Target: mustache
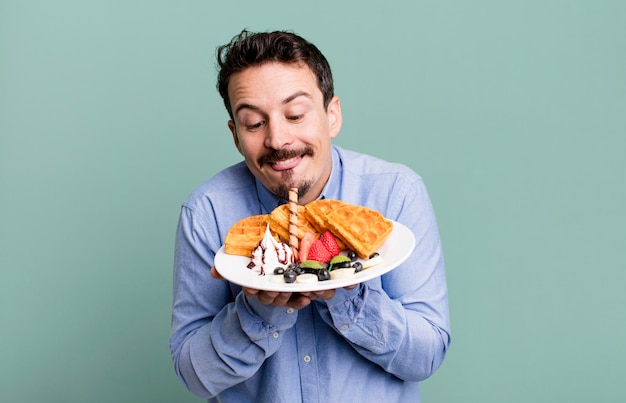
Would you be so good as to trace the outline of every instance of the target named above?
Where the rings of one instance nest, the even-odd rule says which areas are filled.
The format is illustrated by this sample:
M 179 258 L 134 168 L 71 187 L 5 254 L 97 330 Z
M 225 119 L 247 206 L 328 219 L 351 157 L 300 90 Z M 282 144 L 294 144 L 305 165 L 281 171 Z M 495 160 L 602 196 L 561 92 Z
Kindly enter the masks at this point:
M 306 146 L 299 150 L 293 149 L 285 149 L 273 150 L 267 153 L 262 155 L 257 159 L 257 163 L 261 166 L 265 164 L 271 163 L 278 160 L 283 160 L 301 156 L 305 155 L 312 156 L 314 155 L 314 151 L 311 146 Z

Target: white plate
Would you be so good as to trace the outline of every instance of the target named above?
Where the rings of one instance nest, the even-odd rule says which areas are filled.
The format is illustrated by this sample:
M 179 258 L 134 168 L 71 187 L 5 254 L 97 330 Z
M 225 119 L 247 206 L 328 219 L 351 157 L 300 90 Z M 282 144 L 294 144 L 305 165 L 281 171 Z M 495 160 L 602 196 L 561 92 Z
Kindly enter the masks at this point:
M 317 282 L 308 284 L 296 283 L 279 283 L 271 281 L 272 274 L 261 275 L 257 272 L 247 268 L 251 259 L 248 257 L 226 254 L 223 245 L 218 251 L 215 257 L 215 265 L 218 272 L 228 281 L 245 287 L 269 291 L 292 292 L 306 292 L 330 289 L 340 288 L 363 282 L 380 276 L 395 268 L 405 261 L 414 249 L 415 241 L 413 233 L 405 226 L 393 221 L 394 226 L 392 232 L 378 250 L 383 259 L 382 263 L 345 278 Z

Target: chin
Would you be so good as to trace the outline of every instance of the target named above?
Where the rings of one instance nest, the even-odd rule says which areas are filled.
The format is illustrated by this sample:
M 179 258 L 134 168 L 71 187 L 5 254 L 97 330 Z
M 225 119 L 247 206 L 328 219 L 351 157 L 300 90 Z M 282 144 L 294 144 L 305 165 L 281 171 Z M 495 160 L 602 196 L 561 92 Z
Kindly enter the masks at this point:
M 308 193 L 312 186 L 312 181 L 307 179 L 296 182 L 294 181 L 285 181 L 269 189 L 278 197 L 287 200 L 289 199 L 289 192 L 291 188 L 298 188 L 298 193 L 300 197 Z

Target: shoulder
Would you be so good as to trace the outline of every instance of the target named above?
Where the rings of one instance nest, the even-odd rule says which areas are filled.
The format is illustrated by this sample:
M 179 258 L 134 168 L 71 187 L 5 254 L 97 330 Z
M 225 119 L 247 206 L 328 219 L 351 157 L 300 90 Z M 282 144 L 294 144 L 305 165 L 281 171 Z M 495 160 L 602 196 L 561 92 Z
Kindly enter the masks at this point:
M 344 172 L 357 176 L 367 177 L 376 176 L 388 176 L 403 177 L 410 180 L 421 180 L 420 175 L 404 164 L 385 160 L 375 156 L 351 150 L 344 149 L 338 146 L 334 146 L 339 156 Z
M 209 208 L 214 209 L 210 206 L 226 204 L 238 199 L 243 195 L 248 195 L 255 194 L 255 182 L 254 177 L 243 161 L 226 168 L 216 174 L 208 180 L 197 187 L 190 193 L 182 205 L 192 210 L 205 210 Z
M 403 210 L 410 207 L 417 196 L 424 193 L 424 184 L 421 176 L 412 169 L 402 163 L 392 162 L 366 154 L 344 149 L 337 147 L 336 150 L 338 154 L 341 166 L 341 185 L 340 197 L 344 200 L 355 204 L 359 204 L 381 211 L 387 218 L 396 219 L 401 215 Z
M 389 161 L 367 154 L 345 149 L 335 146 L 335 149 L 341 162 L 342 176 L 346 179 L 360 183 L 366 186 L 375 186 L 380 189 L 390 189 L 399 190 L 398 187 L 408 187 L 413 186 L 417 183 L 422 182 L 422 177 L 412 169 L 401 163 Z

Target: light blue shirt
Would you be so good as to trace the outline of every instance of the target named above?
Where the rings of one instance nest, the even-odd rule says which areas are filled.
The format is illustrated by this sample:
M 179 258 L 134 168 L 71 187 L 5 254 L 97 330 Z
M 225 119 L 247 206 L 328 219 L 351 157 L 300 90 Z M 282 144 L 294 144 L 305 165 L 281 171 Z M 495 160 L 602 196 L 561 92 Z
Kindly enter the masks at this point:
M 266 214 L 282 203 L 257 181 L 243 162 L 227 168 L 196 189 L 183 204 L 176 238 L 171 350 L 176 372 L 188 389 L 212 402 L 420 402 L 419 382 L 428 377 L 441 365 L 450 342 L 447 290 L 440 237 L 430 200 L 421 177 L 407 167 L 333 146 L 333 164 L 331 176 L 320 197 L 340 200 L 378 210 L 386 217 L 410 227 L 416 238 L 415 250 L 402 265 L 382 276 L 361 284 L 353 290 L 338 289 L 333 299 L 313 302 L 301 311 L 261 304 L 257 299 L 245 297 L 238 286 L 209 276 L 215 254 L 221 246 L 230 227 L 239 220 L 250 215 Z

